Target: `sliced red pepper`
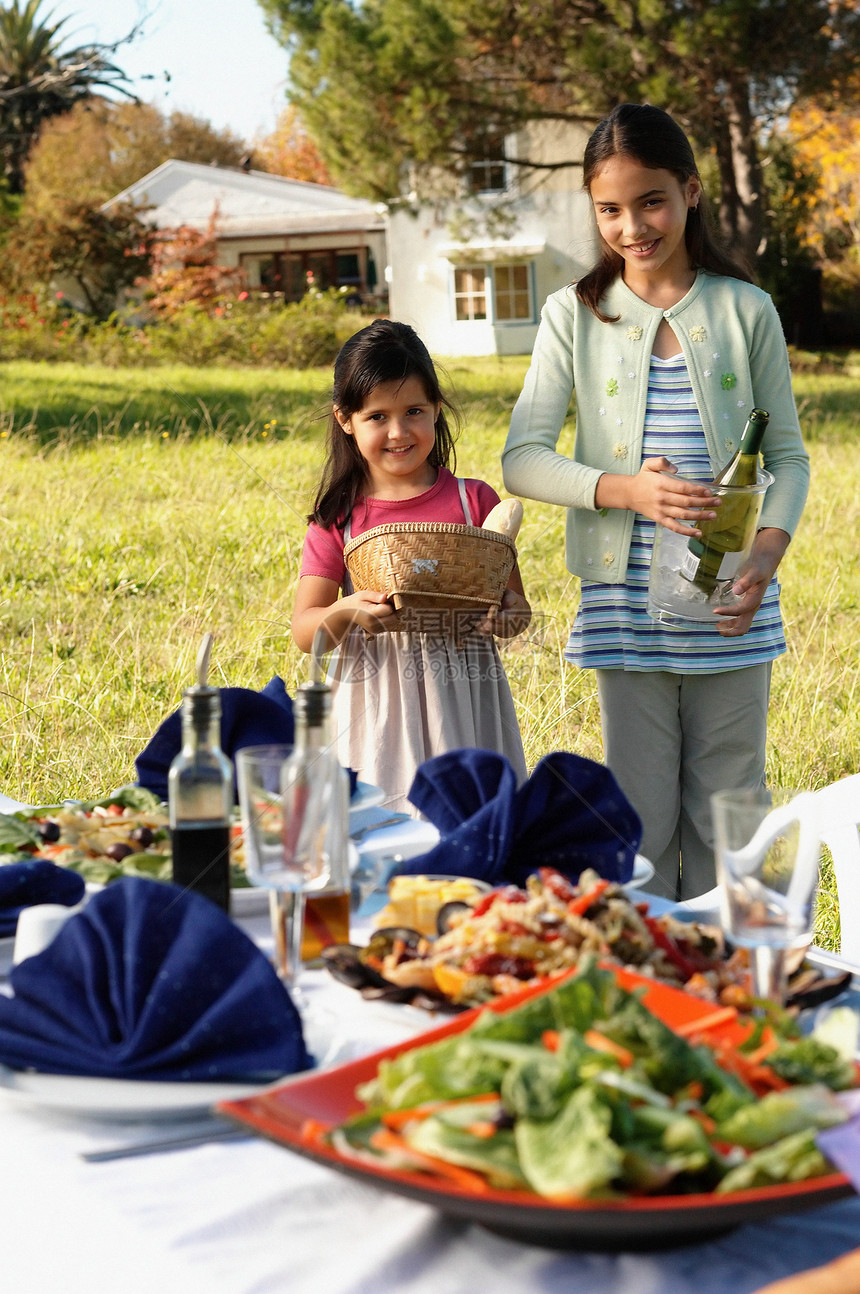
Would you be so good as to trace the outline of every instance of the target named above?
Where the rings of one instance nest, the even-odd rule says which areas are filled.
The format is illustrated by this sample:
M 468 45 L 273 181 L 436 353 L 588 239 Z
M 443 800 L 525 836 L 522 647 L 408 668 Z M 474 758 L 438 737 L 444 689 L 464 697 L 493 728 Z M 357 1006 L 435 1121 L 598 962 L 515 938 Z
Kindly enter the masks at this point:
M 571 915 L 584 915 L 608 888 L 610 884 L 609 880 L 601 879 L 591 888 L 568 903 L 567 910 Z
M 675 942 L 660 925 L 657 919 L 645 916 L 643 919 L 656 944 L 681 973 L 685 980 L 690 978 L 698 969 L 689 958 L 685 956 Z
M 537 870 L 542 886 L 562 901 L 566 903 L 576 898 L 578 892 L 576 887 L 561 873 L 554 869 L 547 867 L 542 867 Z
M 504 933 L 519 937 L 527 936 L 532 936 L 532 932 L 518 922 L 504 920 L 499 922 L 498 927 L 500 933 Z
M 516 886 L 510 885 L 492 891 L 484 896 L 477 902 L 472 910 L 472 918 L 480 917 L 486 913 L 497 901 L 510 903 L 523 902 L 527 901 L 528 896 Z

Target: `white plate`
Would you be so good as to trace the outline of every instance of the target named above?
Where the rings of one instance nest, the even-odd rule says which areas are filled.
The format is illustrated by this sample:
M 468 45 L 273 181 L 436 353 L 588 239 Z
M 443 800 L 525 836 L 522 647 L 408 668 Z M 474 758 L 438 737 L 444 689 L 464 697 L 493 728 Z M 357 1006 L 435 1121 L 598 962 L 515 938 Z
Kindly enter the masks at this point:
M 386 793 L 382 788 L 361 781 L 357 781 L 355 790 L 350 800 L 350 813 L 384 804 Z
M 231 1083 L 173 1082 L 142 1081 L 48 1074 L 13 1070 L 0 1064 L 0 1091 L 24 1103 L 55 1111 L 75 1113 L 106 1120 L 161 1119 L 181 1118 L 208 1111 L 217 1101 L 241 1099 L 257 1094 L 271 1085 Z
M 647 883 L 655 875 L 655 869 L 653 864 L 642 855 L 637 854 L 634 859 L 633 873 L 630 881 L 625 884 L 623 888 L 626 890 L 636 889 Z
M 263 888 L 253 887 L 232 888 L 230 898 L 230 915 L 235 918 L 240 918 L 265 914 L 269 908 L 269 891 Z

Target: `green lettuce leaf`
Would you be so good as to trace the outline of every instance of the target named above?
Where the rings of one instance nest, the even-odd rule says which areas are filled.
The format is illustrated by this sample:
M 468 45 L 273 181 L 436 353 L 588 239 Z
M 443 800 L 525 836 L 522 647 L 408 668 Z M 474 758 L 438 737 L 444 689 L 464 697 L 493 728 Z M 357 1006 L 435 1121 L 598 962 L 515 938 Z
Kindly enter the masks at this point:
M 718 1194 L 787 1182 L 806 1180 L 832 1171 L 831 1165 L 815 1143 L 815 1130 L 808 1129 L 790 1135 L 750 1155 L 745 1162 L 729 1170 L 714 1189 Z
M 468 1131 L 468 1125 L 494 1118 L 501 1108 L 484 1102 L 474 1104 L 466 1102 L 449 1108 L 407 1127 L 403 1137 L 410 1146 L 419 1151 L 463 1167 L 471 1168 L 485 1175 L 492 1186 L 504 1189 L 522 1188 L 525 1183 L 519 1164 L 513 1131 L 501 1128 L 490 1137 L 482 1137 Z
M 530 1186 L 538 1193 L 549 1198 L 586 1198 L 606 1193 L 612 1181 L 620 1175 L 623 1162 L 623 1152 L 610 1136 L 611 1111 L 591 1086 L 585 1085 L 574 1090 L 556 1117 L 547 1121 L 521 1119 L 517 1121 L 514 1132 L 521 1167 Z
M 857 1081 L 853 1062 L 841 1055 L 837 1048 L 815 1036 L 807 1036 L 794 1041 L 783 1042 L 777 1050 L 768 1057 L 768 1063 L 777 1074 L 793 1084 L 823 1083 L 833 1090 L 843 1090 L 853 1087 Z
M 738 1110 L 717 1126 L 717 1139 L 753 1150 L 770 1145 L 789 1135 L 805 1130 L 819 1130 L 848 1120 L 849 1113 L 829 1088 L 821 1083 L 769 1093 L 759 1100 Z
M 41 838 L 35 824 L 29 820 L 29 814 L 17 813 L 12 815 L 0 814 L 0 852 L 20 853 L 41 844 Z
M 358 1088 L 357 1096 L 373 1108 L 405 1109 L 433 1100 L 454 1099 L 498 1091 L 507 1063 L 504 1059 L 490 1055 L 473 1045 L 467 1032 L 427 1046 L 404 1052 L 394 1058 L 381 1061 L 376 1078 Z

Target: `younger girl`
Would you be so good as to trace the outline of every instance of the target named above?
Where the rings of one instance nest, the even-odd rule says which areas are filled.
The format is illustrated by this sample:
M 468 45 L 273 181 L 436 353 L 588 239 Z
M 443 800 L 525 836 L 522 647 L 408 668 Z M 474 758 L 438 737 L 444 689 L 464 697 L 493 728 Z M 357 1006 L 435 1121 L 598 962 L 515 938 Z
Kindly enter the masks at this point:
M 479 526 L 500 499 L 488 483 L 456 479 L 447 467 L 454 459 L 453 439 L 444 412 L 451 407 L 441 390 L 430 355 L 412 327 L 380 319 L 351 337 L 336 359 L 326 463 L 306 537 L 292 624 L 295 642 L 310 653 L 317 630 L 324 626 L 330 644 L 336 644 L 334 711 L 340 761 L 355 769 L 361 779 L 384 788 L 390 808 L 415 813 L 406 797 L 419 764 L 450 749 L 475 746 L 506 754 L 521 780 L 526 774 L 522 743 L 511 694 L 493 637 L 518 633 L 528 624 L 530 613 L 516 566 L 496 618 L 478 623 L 438 611 L 424 614 L 433 618 L 391 631 L 385 621 L 395 613 L 381 591 L 351 589 L 344 561 L 345 542 L 376 526 L 396 522 L 449 522 Z
M 582 579 L 581 600 L 565 656 L 581 667 L 596 668 L 606 760 L 643 820 L 642 852 L 655 863 L 662 893 L 688 898 L 715 885 L 709 798 L 713 791 L 763 784 L 771 660 L 785 650 L 775 572 L 800 516 L 808 487 L 808 459 L 802 443 L 782 329 L 772 302 L 714 242 L 707 225 L 701 182 L 688 140 L 672 118 L 656 107 L 622 104 L 597 126 L 584 151 L 584 182 L 593 204 L 599 238 L 599 262 L 582 280 L 547 299 L 526 381 L 513 413 L 503 457 L 505 486 L 514 493 L 567 506 L 566 556 L 568 568 Z M 771 413 L 762 449 L 764 465 L 776 478 L 767 491 L 752 554 L 733 586 L 737 604 L 715 610 L 713 624 L 665 625 L 647 615 L 647 585 L 655 522 L 679 533 L 701 535 L 682 523 L 715 516 L 719 502 L 707 486 L 672 477 L 680 462 L 685 475 L 709 479 L 735 452 L 747 417 L 755 405 Z M 574 389 L 576 393 L 576 437 L 573 459 L 555 451 Z

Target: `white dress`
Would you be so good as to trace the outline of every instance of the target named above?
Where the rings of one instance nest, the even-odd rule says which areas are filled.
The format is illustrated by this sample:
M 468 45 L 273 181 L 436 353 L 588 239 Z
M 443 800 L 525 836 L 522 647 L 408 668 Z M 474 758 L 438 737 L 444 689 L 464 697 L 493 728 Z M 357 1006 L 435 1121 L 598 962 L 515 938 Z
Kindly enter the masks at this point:
M 439 627 L 408 632 L 391 631 L 370 635 L 354 628 L 333 655 L 329 677 L 334 686 L 333 717 L 340 762 L 355 770 L 360 780 L 384 788 L 386 808 L 419 816 L 407 797 L 418 766 L 428 759 L 454 749 L 469 747 L 489 749 L 508 756 L 520 783 L 527 777 L 522 741 L 510 688 L 494 637 L 471 631 L 459 641 L 444 626 L 445 616 L 439 616 Z M 463 487 L 460 493 L 467 525 L 474 524 Z

